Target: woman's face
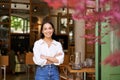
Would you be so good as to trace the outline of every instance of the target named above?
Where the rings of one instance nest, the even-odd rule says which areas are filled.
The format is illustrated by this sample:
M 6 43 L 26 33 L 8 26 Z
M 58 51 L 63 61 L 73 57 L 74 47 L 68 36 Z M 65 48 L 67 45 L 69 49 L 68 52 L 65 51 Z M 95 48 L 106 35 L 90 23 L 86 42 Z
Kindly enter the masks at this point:
M 53 34 L 53 30 L 54 32 L 52 25 L 48 23 L 45 23 L 43 26 L 42 34 L 43 33 L 46 39 L 47 38 L 51 38 Z

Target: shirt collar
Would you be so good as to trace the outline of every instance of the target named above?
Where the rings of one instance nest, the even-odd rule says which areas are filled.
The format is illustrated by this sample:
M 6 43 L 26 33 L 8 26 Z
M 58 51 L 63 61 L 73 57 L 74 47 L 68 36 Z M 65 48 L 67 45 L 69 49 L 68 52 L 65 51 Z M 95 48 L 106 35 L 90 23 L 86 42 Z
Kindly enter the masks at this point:
M 40 44 L 44 44 L 45 42 L 42 38 L 40 41 Z M 55 40 L 54 41 L 53 39 L 52 44 L 56 46 L 57 44 Z

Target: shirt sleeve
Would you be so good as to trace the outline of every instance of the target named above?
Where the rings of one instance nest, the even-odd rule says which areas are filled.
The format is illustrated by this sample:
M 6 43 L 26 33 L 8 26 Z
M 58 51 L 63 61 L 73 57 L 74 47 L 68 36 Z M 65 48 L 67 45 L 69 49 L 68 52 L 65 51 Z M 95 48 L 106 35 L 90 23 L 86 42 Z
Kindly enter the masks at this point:
M 58 46 L 58 52 L 56 53 L 62 53 L 62 55 L 56 56 L 56 58 L 58 61 L 58 63 L 54 63 L 55 65 L 59 65 L 63 63 L 64 59 L 64 54 L 63 49 L 61 43 L 59 43 Z
M 35 42 L 34 44 L 33 51 L 33 55 L 34 53 L 33 58 L 33 60 L 36 65 L 44 66 L 46 64 L 47 60 L 43 59 L 40 58 L 41 53 L 40 49 L 41 51 L 39 42 Z

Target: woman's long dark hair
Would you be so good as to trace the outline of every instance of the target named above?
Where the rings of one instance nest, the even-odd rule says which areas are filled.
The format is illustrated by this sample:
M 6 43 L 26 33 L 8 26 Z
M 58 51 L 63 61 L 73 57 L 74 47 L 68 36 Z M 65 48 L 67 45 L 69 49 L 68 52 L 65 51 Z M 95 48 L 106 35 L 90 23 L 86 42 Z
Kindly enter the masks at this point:
M 48 23 L 52 26 L 53 30 L 54 30 L 52 35 L 52 39 L 56 39 L 55 30 L 53 23 L 49 20 L 45 20 L 45 22 L 44 20 L 41 26 L 40 33 L 40 38 L 44 39 L 43 38 L 45 37 L 43 33 L 42 32 L 44 24 Z

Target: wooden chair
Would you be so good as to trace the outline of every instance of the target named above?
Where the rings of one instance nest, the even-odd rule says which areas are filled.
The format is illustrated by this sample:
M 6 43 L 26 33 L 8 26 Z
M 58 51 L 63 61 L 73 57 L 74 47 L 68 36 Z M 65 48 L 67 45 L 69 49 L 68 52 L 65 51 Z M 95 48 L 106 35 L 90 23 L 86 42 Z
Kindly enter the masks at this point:
M 60 72 L 60 76 L 61 80 L 68 80 L 68 72 L 65 66 L 68 65 L 69 65 L 69 61 L 70 55 L 66 53 L 65 53 L 63 65 L 62 63 L 59 67 Z
M 31 64 L 32 66 L 35 65 L 33 61 L 33 53 L 29 52 L 30 53 L 26 53 L 25 60 L 25 62 L 27 69 L 26 73 L 27 71 L 28 80 L 29 80 L 29 79 L 30 75 L 29 77 L 30 73 L 29 75 L 30 71 L 29 72 Z
M 9 64 L 9 57 L 7 56 L 0 56 L 0 68 L 4 70 L 4 76 L 3 80 L 6 80 L 6 68 Z
M 25 59 L 25 63 L 28 65 L 34 65 L 33 58 L 33 53 L 26 53 Z
M 2 70 L 0 68 L 0 80 L 1 80 L 2 76 Z
M 75 46 L 69 46 L 69 54 L 71 55 L 75 53 Z
M 87 77 L 88 79 L 91 78 L 91 80 L 95 80 L 95 73 L 91 73 L 87 74 Z

